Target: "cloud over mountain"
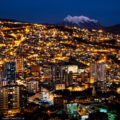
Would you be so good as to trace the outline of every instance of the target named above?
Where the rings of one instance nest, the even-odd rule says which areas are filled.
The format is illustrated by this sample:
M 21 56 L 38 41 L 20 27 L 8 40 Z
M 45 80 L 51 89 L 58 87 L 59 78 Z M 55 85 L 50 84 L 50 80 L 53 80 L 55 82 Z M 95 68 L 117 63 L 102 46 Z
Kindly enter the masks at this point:
M 94 19 L 91 19 L 87 17 L 82 15 L 80 16 L 74 16 L 68 15 L 65 19 L 64 17 L 64 21 L 69 22 L 76 23 L 77 24 L 87 22 L 92 22 L 97 23 L 98 21 Z

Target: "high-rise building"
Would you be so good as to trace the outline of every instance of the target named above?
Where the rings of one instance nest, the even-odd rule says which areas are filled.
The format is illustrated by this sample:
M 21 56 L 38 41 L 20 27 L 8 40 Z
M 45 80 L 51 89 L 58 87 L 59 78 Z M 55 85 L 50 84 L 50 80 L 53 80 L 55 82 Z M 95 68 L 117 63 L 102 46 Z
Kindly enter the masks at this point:
M 73 82 L 73 75 L 72 71 L 68 74 L 67 75 L 66 83 L 66 87 L 67 87 L 73 84 L 74 80 Z
M 104 63 L 91 63 L 90 68 L 90 79 L 93 79 L 93 82 L 104 81 L 106 80 L 106 64 Z
M 8 108 L 8 91 L 7 87 L 0 87 L 0 110 L 7 110 Z
M 107 91 L 106 90 L 106 81 L 107 83 L 106 74 L 106 64 L 104 63 L 91 63 L 90 68 L 90 83 L 96 83 L 98 88 L 98 90 L 99 90 L 103 92 Z
M 50 68 L 49 73 L 49 77 L 50 81 L 53 81 L 55 83 L 64 83 L 66 78 L 65 70 L 65 66 L 60 66 L 62 65 L 58 66 L 60 65 L 56 66 L 58 65 L 54 65 L 49 67 Z
M 11 62 L 5 62 L 4 69 L 4 77 L 5 79 L 4 80 L 8 82 L 8 85 L 15 85 L 16 83 L 16 63 L 13 61 L 9 61 Z
M 23 72 L 24 70 L 24 59 L 22 58 L 17 58 L 16 61 L 16 72 Z
M 27 103 L 27 97 L 28 95 L 26 87 L 23 85 L 18 86 L 20 87 L 20 104 L 21 110 L 24 109 L 24 108 Z
M 68 87 L 68 86 L 73 84 L 74 80 L 73 77 L 73 72 L 74 74 L 74 75 L 77 74 L 78 69 L 78 65 L 68 65 L 70 64 L 66 65 L 67 64 L 63 65 L 53 65 L 49 66 L 49 70 L 48 77 L 49 80 L 56 84 L 65 84 L 66 87 Z M 74 76 L 74 77 L 78 77 L 76 76 Z
M 11 113 L 9 114 L 18 113 L 20 110 L 20 91 L 19 86 L 16 85 L 16 62 L 12 61 L 8 61 L 10 62 L 5 62 L 4 65 L 1 77 L 0 92 L 0 111 L 2 111 L 4 113 L 9 113 L 7 114 Z
M 98 72 L 98 81 L 105 81 L 106 79 L 106 64 L 104 63 L 99 63 L 98 66 L 97 70 Z
M 91 63 L 90 66 L 90 77 L 91 81 L 96 82 L 97 82 L 97 80 L 98 74 L 96 73 L 98 73 L 97 70 L 97 63 Z
M 20 107 L 20 100 L 19 96 L 20 98 L 19 91 L 19 86 L 15 85 L 9 86 L 11 85 L 8 86 L 0 87 L 0 111 L 4 112 L 8 112 L 7 113 L 12 111 L 12 113 L 15 113 L 19 111 Z

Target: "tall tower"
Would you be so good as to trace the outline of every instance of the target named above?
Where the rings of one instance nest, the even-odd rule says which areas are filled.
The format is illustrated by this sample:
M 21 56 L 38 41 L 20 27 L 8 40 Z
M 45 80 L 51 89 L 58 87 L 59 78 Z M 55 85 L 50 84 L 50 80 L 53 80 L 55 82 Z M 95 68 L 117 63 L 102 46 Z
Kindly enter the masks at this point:
M 0 112 L 3 111 L 3 113 L 7 113 L 12 112 L 12 113 L 17 112 L 19 112 L 20 108 L 20 100 L 19 96 L 20 98 L 19 92 L 20 94 L 19 86 L 16 85 L 16 63 L 13 61 L 8 61 L 10 62 L 5 62 L 4 65 L 2 77 L 0 88 Z
M 98 66 L 98 70 L 97 68 L 98 74 L 98 81 L 105 81 L 106 79 L 106 64 L 104 63 L 99 63 Z
M 92 83 L 97 82 L 97 76 L 98 78 L 97 73 L 97 63 L 91 63 L 90 66 L 90 81 L 91 79 Z
M 92 81 L 92 83 L 96 83 L 96 84 L 98 88 L 98 90 L 103 91 L 101 92 L 105 92 L 107 87 L 106 84 L 107 80 L 106 82 L 106 64 L 104 63 L 91 63 L 90 68 L 90 81 Z
M 106 64 L 104 63 L 91 63 L 90 68 L 90 79 L 93 79 L 94 82 L 102 81 L 106 81 Z
M 50 71 L 49 75 L 50 73 L 49 77 L 50 81 L 54 81 L 52 82 L 56 83 L 60 82 L 58 83 L 64 83 L 65 81 L 65 75 L 64 74 L 65 70 L 64 66 L 59 65 L 61 66 L 57 65 L 52 65 L 54 66 L 50 66 Z

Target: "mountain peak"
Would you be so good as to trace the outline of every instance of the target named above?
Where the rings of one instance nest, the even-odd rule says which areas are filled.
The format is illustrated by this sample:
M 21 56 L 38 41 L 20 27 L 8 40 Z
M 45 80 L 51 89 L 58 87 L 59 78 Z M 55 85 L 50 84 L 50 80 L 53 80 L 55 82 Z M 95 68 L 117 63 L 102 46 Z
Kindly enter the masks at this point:
M 65 22 L 69 22 L 77 24 L 86 22 L 90 22 L 97 23 L 98 21 L 94 19 L 90 19 L 90 18 L 82 15 L 80 16 L 73 16 L 69 15 L 65 18 L 64 19 Z
M 88 17 L 82 15 L 80 16 L 74 16 L 68 15 L 68 16 L 64 18 L 64 20 L 60 23 L 58 24 L 60 25 L 73 27 L 77 27 L 83 29 L 102 29 L 102 27 L 97 20 L 93 19 L 91 19 Z

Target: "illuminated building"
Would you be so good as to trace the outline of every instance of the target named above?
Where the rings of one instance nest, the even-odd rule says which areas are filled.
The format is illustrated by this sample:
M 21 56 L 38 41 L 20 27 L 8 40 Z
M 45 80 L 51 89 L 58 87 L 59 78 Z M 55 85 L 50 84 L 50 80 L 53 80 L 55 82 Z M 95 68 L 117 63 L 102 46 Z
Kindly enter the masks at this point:
M 90 78 L 95 80 L 94 81 L 94 82 L 101 81 L 105 81 L 106 79 L 106 67 L 105 63 L 91 63 L 90 68 Z
M 107 79 L 106 78 L 106 64 L 104 63 L 91 63 L 90 68 L 90 83 L 96 83 L 97 84 L 98 90 L 101 90 L 99 91 L 105 92 L 107 87 L 106 86 Z
M 103 91 L 101 92 L 106 92 L 107 87 L 106 82 L 107 82 L 106 75 L 106 64 L 104 63 L 99 63 L 98 66 L 98 80 L 97 84 L 98 90 Z
M 30 93 L 35 93 L 39 92 L 39 81 L 35 80 L 31 80 L 27 82 L 27 91 Z
M 64 82 L 66 85 L 67 86 L 72 85 L 73 81 L 73 73 L 78 73 L 78 65 L 72 65 L 66 64 L 64 65 L 54 65 L 50 66 L 49 74 L 49 78 L 51 82 L 52 81 L 57 84 L 59 83 L 63 84 Z
M 89 83 L 92 83 L 97 82 L 97 63 L 91 63 L 90 66 L 90 80 L 94 81 Z
M 3 110 L 7 110 L 8 108 L 8 89 L 5 87 L 1 87 L 0 90 L 0 109 Z
M 5 62 L 4 65 L 3 69 L 0 73 L 0 87 L 2 87 L 8 85 L 15 85 L 16 83 L 16 65 L 14 61 L 9 61 L 11 62 Z
M 84 81 L 85 79 L 85 72 L 82 72 L 81 75 L 81 81 Z
M 0 110 L 4 111 L 2 112 L 15 111 L 13 110 L 17 111 L 15 110 L 19 111 L 20 105 L 20 99 L 19 90 L 19 86 L 15 85 L 13 86 L 8 86 L 0 87 Z
M 73 73 L 71 71 L 68 75 L 67 73 L 67 78 L 65 82 L 66 83 L 66 87 L 67 87 L 73 84 L 74 80 L 73 82 Z
M 5 62 L 2 74 L 2 76 L 0 90 L 0 108 L 4 113 L 7 112 L 14 112 L 12 111 L 16 112 L 14 111 L 18 112 L 20 107 L 20 91 L 19 86 L 16 85 L 16 63 L 13 61 L 8 61 L 10 62 Z
M 50 66 L 49 77 L 50 81 L 52 81 L 56 83 L 64 83 L 66 79 L 66 75 L 65 68 L 66 67 L 57 65 L 55 66 Z
M 56 86 L 56 90 L 64 90 L 65 88 L 65 84 L 56 84 L 55 88 Z
M 77 115 L 77 110 L 78 104 L 76 103 L 68 103 L 70 104 L 66 104 L 66 110 L 68 115 L 72 115 L 73 116 Z
M 8 83 L 8 85 L 15 85 L 16 83 L 16 63 L 13 61 L 9 61 L 11 62 L 5 62 L 4 69 L 4 79 L 5 77 L 4 81 L 5 79 Z
M 8 85 L 8 81 L 4 80 L 2 81 L 0 81 L 0 87 L 7 86 Z
M 98 72 L 98 81 L 105 81 L 106 79 L 106 64 L 104 63 L 99 63 L 98 66 L 97 70 Z
M 0 71 L 0 87 L 2 87 L 8 85 L 8 81 L 4 78 L 4 72 L 2 71 Z
M 73 73 L 77 73 L 78 71 L 78 65 L 68 65 L 67 67 L 67 71 L 68 73 L 72 72 Z
M 20 105 L 21 109 L 24 109 L 24 107 L 27 103 L 27 94 L 28 96 L 27 92 L 26 87 L 22 85 L 20 85 Z
M 17 58 L 16 61 L 16 72 L 23 72 L 24 70 L 24 59 L 22 58 Z
M 74 86 L 73 88 L 73 86 L 66 88 L 70 91 L 84 91 L 85 90 L 85 86 L 81 86 L 83 85 L 79 86 Z

